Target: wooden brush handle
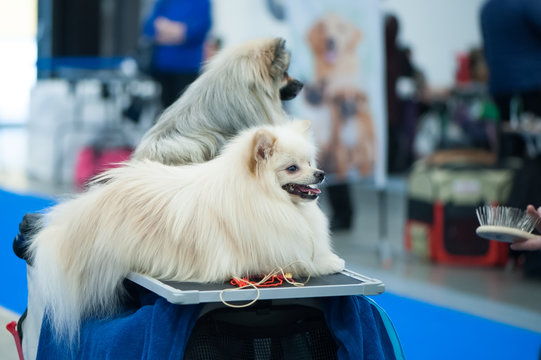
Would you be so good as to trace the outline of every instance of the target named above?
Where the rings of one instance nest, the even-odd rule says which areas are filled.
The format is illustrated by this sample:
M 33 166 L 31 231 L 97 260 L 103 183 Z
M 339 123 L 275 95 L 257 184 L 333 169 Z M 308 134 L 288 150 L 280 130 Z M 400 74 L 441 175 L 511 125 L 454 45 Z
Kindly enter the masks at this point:
M 519 241 L 524 241 L 535 236 L 534 234 L 517 229 L 509 227 L 500 226 L 482 225 L 477 228 L 476 231 L 477 235 L 481 237 L 489 240 L 493 240 L 511 243 Z

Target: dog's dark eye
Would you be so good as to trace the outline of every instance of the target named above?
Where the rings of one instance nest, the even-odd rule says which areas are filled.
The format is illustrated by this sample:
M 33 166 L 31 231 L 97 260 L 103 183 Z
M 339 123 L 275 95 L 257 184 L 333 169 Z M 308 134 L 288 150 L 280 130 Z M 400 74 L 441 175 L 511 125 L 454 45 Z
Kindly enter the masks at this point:
M 299 169 L 298 168 L 296 165 L 293 165 L 289 166 L 286 170 L 289 172 L 295 172 Z

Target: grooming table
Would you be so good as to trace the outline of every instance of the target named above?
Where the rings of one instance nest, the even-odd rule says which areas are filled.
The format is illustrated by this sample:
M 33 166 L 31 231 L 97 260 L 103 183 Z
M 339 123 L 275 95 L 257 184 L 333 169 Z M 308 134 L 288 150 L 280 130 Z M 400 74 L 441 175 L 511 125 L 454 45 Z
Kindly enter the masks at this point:
M 311 298 L 337 296 L 364 295 L 376 295 L 384 292 L 386 286 L 379 280 L 370 278 L 346 269 L 340 273 L 311 278 L 305 286 L 294 286 L 284 282 L 280 287 L 264 288 L 258 288 L 259 292 L 258 300 Z M 240 289 L 226 282 L 206 284 L 202 283 L 186 282 L 161 281 L 147 276 L 135 273 L 130 273 L 127 278 L 133 282 L 159 295 L 174 304 L 221 303 L 220 293 L 226 302 L 251 301 L 258 297 L 257 290 L 251 287 Z

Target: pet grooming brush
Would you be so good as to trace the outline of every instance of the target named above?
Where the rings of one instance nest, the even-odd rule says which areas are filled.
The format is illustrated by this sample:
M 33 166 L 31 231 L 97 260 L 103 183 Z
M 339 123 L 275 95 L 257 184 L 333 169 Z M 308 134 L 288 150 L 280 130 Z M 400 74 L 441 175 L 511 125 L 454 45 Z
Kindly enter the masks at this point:
M 532 232 L 541 220 L 537 216 L 531 215 L 525 211 L 517 208 L 501 206 L 488 206 L 477 207 L 476 212 L 480 225 L 476 230 L 477 235 L 486 239 L 512 243 L 518 241 L 523 241 L 534 236 Z

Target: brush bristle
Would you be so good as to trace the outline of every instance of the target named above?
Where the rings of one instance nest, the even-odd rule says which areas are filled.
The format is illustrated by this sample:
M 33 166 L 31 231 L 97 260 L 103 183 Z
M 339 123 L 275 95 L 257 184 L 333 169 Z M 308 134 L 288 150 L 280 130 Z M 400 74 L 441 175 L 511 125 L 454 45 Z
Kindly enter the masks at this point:
M 476 209 L 476 212 L 480 225 L 503 226 L 521 230 L 527 232 L 532 232 L 539 223 L 540 219 L 537 217 L 529 214 L 525 211 L 517 208 L 501 206 L 495 206 L 485 205 L 487 206 L 482 206 Z

